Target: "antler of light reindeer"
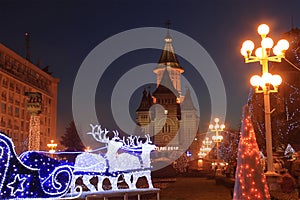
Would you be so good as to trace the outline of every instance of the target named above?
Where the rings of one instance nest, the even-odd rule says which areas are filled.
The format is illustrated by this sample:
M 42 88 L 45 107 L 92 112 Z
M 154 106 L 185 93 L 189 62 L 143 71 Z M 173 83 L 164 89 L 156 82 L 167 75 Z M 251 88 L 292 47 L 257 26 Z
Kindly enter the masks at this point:
M 107 135 L 109 132 L 105 127 L 104 131 L 101 127 L 101 125 L 95 125 L 95 126 L 91 124 L 90 125 L 92 129 L 92 131 L 87 133 L 87 134 L 91 134 L 96 141 L 103 143 L 108 143 L 109 139 L 109 137 L 107 137 Z
M 96 141 L 103 143 L 108 143 L 110 139 L 109 138 L 107 135 L 109 132 L 106 128 L 104 129 L 101 128 L 101 125 L 94 125 L 90 124 L 92 131 L 87 133 L 87 134 L 91 134 Z M 144 144 L 152 144 L 149 133 L 144 136 L 146 137 L 146 140 L 143 144 L 143 142 L 140 138 L 140 136 L 134 136 L 130 135 L 130 136 L 126 138 L 123 135 L 122 143 L 123 141 L 124 146 L 135 147 L 133 146 L 139 147 L 143 145 Z M 114 133 L 114 137 L 111 139 L 114 140 L 120 139 L 119 137 L 119 133 L 116 129 L 112 132 Z

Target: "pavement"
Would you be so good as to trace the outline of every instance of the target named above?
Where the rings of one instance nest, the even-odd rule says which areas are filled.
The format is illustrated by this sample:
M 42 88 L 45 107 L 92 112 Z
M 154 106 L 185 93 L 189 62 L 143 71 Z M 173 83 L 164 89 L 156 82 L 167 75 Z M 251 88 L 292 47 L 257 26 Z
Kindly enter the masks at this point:
M 216 179 L 211 179 L 204 177 L 177 177 L 175 182 L 175 179 L 164 179 L 165 183 L 161 182 L 159 186 L 162 186 L 160 190 L 160 200 L 232 200 L 230 188 L 225 186 L 224 182 L 220 182 L 220 180 L 216 182 Z M 140 200 L 157 200 L 156 192 L 149 192 L 148 195 L 139 192 L 137 192 L 141 194 Z M 83 200 L 99 200 L 103 199 L 102 195 L 96 194 L 91 195 L 87 198 L 77 198 Z M 121 193 L 126 190 L 122 190 L 118 196 L 119 197 L 113 197 L 111 196 L 107 199 L 112 200 L 124 200 L 124 194 Z M 133 196 L 129 195 L 128 200 L 137 200 L 137 193 Z M 157 183 L 154 183 L 154 186 L 157 187 Z
M 178 177 L 176 182 L 169 184 L 167 188 L 161 190 L 160 197 L 161 200 L 232 200 L 230 189 L 221 184 L 216 184 L 215 179 L 209 179 L 202 177 Z

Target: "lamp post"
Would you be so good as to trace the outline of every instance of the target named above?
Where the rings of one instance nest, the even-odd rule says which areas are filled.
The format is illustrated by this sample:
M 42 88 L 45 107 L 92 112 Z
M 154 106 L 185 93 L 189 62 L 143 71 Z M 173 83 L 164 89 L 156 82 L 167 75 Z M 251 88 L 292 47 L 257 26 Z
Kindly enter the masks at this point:
M 201 146 L 200 150 L 199 154 L 198 154 L 200 158 L 202 158 L 206 156 L 208 152 L 212 151 L 211 150 L 211 146 L 212 142 L 213 141 L 209 140 L 209 137 L 206 137 L 205 140 L 202 141 L 202 148 Z
M 53 142 L 55 141 L 53 140 L 49 141 L 52 143 L 47 144 L 48 149 L 49 147 L 49 152 L 51 156 L 52 158 L 54 153 L 55 153 L 55 149 L 57 146 L 57 144 Z
M 219 153 L 219 143 L 223 140 L 223 136 L 219 135 L 219 133 L 221 130 L 222 132 L 225 127 L 225 125 L 223 124 L 219 125 L 219 118 L 216 118 L 214 119 L 215 125 L 211 124 L 210 123 L 209 128 L 211 131 L 216 133 L 216 135 L 212 136 L 212 140 L 216 143 L 217 147 L 217 160 L 221 159 L 220 158 Z
M 246 63 L 259 62 L 262 67 L 262 76 L 255 75 L 251 77 L 250 81 L 251 85 L 255 87 L 255 93 L 264 93 L 264 100 L 265 122 L 266 143 L 267 159 L 267 174 L 275 174 L 273 163 L 272 146 L 271 121 L 270 114 L 271 116 L 270 105 L 270 93 L 274 92 L 278 92 L 278 87 L 282 81 L 281 77 L 278 75 L 273 75 L 268 72 L 268 62 L 281 62 L 281 59 L 284 58 L 285 52 L 288 49 L 289 45 L 288 41 L 283 39 L 279 40 L 275 47 L 273 41 L 270 37 L 266 37 L 269 32 L 269 26 L 265 24 L 261 24 L 257 30 L 261 37 L 261 47 L 257 48 L 255 52 L 255 56 L 251 55 L 254 48 L 254 43 L 250 40 L 246 40 L 243 44 L 241 49 L 241 53 L 244 57 Z M 271 50 L 273 46 L 273 53 L 275 55 L 271 55 Z

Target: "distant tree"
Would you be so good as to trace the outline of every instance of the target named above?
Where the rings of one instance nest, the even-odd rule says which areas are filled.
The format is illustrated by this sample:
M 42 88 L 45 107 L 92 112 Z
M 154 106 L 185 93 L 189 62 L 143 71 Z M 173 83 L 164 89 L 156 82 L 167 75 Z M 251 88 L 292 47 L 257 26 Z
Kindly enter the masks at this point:
M 76 127 L 74 121 L 71 121 L 66 129 L 66 131 L 64 135 L 62 136 L 61 137 L 60 143 L 64 146 L 66 147 L 66 151 L 82 151 L 86 148 L 85 147 L 82 142 L 80 138 L 76 129 Z
M 236 162 L 237 157 L 238 145 L 240 137 L 240 131 L 235 130 L 231 129 L 225 130 L 227 131 L 222 132 L 223 139 L 220 145 L 220 156 L 224 161 L 228 163 L 232 163 Z
M 188 164 L 188 158 L 186 154 L 187 153 L 183 153 L 173 164 L 174 169 L 179 173 L 183 173 L 187 172 Z

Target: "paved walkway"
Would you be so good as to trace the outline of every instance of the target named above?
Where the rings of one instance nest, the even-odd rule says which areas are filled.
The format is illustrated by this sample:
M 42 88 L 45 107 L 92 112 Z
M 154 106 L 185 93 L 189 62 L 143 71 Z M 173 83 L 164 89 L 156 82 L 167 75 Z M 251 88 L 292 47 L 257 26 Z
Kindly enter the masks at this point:
M 230 193 L 230 189 L 222 185 L 217 185 L 214 179 L 210 179 L 195 177 L 196 178 L 184 177 L 179 177 L 176 182 L 175 182 L 171 184 L 166 188 L 161 191 L 161 200 L 231 200 L 232 198 Z

